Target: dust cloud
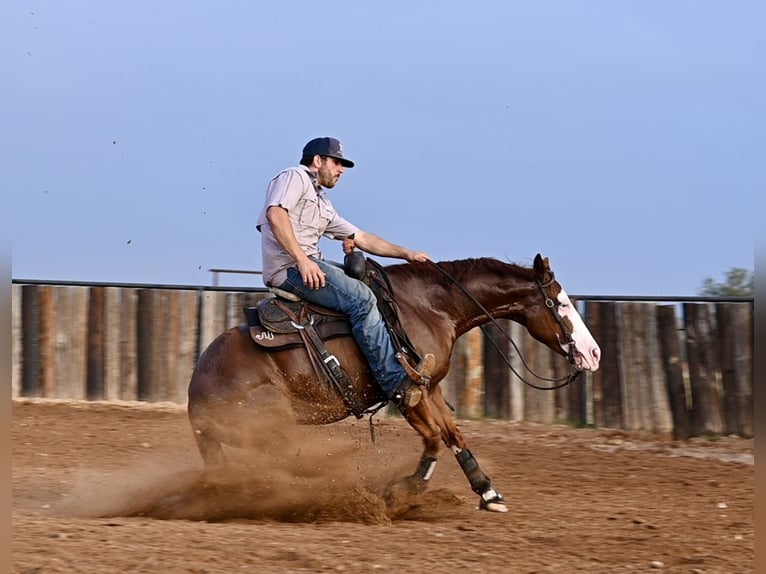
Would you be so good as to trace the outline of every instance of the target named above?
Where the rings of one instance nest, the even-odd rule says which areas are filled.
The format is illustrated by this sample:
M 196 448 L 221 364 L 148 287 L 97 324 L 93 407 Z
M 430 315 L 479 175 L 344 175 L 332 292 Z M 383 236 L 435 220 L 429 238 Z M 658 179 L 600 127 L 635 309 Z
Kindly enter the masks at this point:
M 225 467 L 205 469 L 199 460 L 190 461 L 186 456 L 148 460 L 111 471 L 80 470 L 73 478 L 71 487 L 57 513 L 82 517 L 146 517 L 165 520 L 225 521 L 242 520 L 269 520 L 294 523 L 347 522 L 370 524 L 389 524 L 392 520 L 415 519 L 426 507 L 453 508 L 462 501 L 450 493 L 438 490 L 417 495 L 398 488 L 394 500 L 388 487 L 394 480 L 414 471 L 411 452 L 401 460 L 381 455 L 377 446 L 359 436 L 355 437 L 346 429 L 290 426 L 278 432 L 260 433 L 258 450 L 226 448 L 228 463 Z

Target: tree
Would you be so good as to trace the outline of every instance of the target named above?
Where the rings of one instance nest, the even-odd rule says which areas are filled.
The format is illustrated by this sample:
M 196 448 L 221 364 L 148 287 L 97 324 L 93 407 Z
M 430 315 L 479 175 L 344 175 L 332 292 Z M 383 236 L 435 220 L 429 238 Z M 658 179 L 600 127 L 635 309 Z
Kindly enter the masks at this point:
M 718 283 L 712 278 L 706 278 L 703 283 L 699 293 L 704 296 L 754 296 L 755 289 L 754 284 L 754 272 L 743 268 L 732 268 L 725 274 L 726 280 L 724 283 Z

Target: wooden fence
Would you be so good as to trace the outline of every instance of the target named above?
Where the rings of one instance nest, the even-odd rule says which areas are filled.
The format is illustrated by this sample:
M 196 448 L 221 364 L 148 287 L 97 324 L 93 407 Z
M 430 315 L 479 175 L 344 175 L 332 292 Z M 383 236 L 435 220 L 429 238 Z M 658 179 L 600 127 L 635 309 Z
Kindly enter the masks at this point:
M 753 436 L 753 302 L 698 301 L 667 304 L 637 301 L 584 300 L 579 303 L 585 320 L 603 350 L 600 371 L 582 375 L 573 385 L 551 392 L 532 389 L 513 376 L 494 345 L 528 381 L 546 386 L 526 372 L 523 362 L 540 377 L 557 378 L 569 371 L 565 360 L 528 336 L 524 328 L 507 320 L 468 332 L 457 341 L 449 376 L 440 384 L 459 417 L 484 417 L 552 423 L 556 422 L 631 430 L 642 429 L 679 438 L 709 434 Z M 186 402 L 186 388 L 198 355 L 220 331 L 243 322 L 242 308 L 267 295 L 261 290 L 233 291 L 205 288 L 192 288 L 14 283 L 12 301 L 12 395 L 29 397 Z M 517 345 L 518 353 L 509 342 L 506 333 Z

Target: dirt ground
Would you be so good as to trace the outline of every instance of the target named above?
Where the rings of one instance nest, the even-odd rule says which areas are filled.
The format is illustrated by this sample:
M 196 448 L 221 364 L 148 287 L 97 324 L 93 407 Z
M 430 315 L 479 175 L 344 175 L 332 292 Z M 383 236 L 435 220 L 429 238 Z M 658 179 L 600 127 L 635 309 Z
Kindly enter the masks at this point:
M 376 417 L 376 443 L 371 442 L 368 420 L 350 420 L 324 427 L 308 427 L 270 452 L 229 451 L 232 466 L 227 472 L 204 472 L 184 410 L 178 406 L 14 400 L 12 409 L 13 573 L 47 573 L 160 572 L 164 573 L 411 572 L 613 573 L 630 572 L 737 573 L 754 572 L 754 441 L 735 438 L 674 442 L 638 433 L 484 421 L 462 421 L 461 426 L 476 457 L 508 502 L 510 513 L 498 514 L 477 510 L 477 502 L 451 453 L 444 449 L 427 493 L 388 509 L 381 495 L 390 478 L 413 471 L 420 456 L 420 438 L 399 418 Z

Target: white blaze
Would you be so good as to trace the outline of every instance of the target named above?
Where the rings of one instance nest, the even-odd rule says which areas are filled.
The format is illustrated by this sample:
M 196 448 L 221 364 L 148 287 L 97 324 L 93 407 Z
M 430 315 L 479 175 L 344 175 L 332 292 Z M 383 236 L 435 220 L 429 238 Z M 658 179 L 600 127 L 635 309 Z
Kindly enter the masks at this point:
M 599 367 L 601 352 L 598 345 L 586 326 L 575 306 L 573 305 L 566 292 L 562 289 L 557 298 L 560 304 L 558 310 L 561 317 L 568 319 L 572 326 L 572 337 L 575 343 L 575 356 L 576 366 L 585 370 L 592 371 L 596 371 Z M 561 341 L 561 347 L 567 354 L 569 351 L 569 344 L 565 341 Z

